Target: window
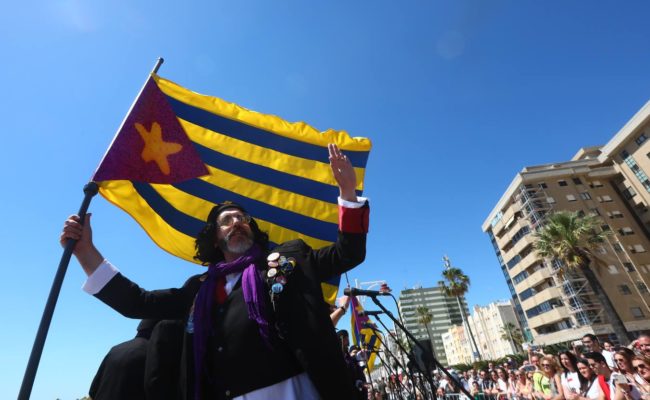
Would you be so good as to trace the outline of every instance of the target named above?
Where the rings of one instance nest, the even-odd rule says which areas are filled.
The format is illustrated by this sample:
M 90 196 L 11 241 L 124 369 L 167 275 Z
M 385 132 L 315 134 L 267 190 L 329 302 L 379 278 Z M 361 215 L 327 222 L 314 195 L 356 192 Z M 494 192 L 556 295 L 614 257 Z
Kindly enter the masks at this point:
M 567 200 L 571 202 L 574 201 L 576 201 L 576 199 L 575 195 L 571 194 L 567 195 L 566 196 Z
M 644 318 L 645 316 L 641 308 L 637 307 L 631 307 L 630 310 L 633 317 L 637 319 Z
M 577 185 L 582 184 L 581 180 L 578 178 L 572 178 L 572 179 L 574 183 L 575 184 Z
M 540 184 L 539 182 L 539 187 L 543 189 L 546 189 L 547 188 L 547 184 L 545 182 L 541 182 Z
M 619 285 L 618 288 L 619 292 L 624 295 L 629 295 L 632 293 L 629 287 L 625 284 L 621 285 Z
M 597 216 L 601 215 L 598 209 L 596 208 L 590 208 L 589 210 L 591 214 L 591 215 L 596 216 Z
M 644 247 L 640 244 L 635 244 L 633 247 L 633 252 L 636 253 L 642 253 L 646 251 Z
M 644 134 L 646 133 L 641 133 L 635 140 L 635 141 L 639 146 L 643 144 L 647 139 L 647 136 Z
M 608 216 L 613 219 L 619 218 L 623 218 L 623 214 L 619 211 L 617 210 L 615 210 L 611 212 L 608 212 Z
M 607 269 L 610 274 L 612 275 L 619 274 L 619 271 L 616 265 L 608 265 Z
M 612 198 L 611 197 L 607 195 L 603 195 L 602 198 L 602 202 L 611 202 L 612 200 Z
M 598 188 L 603 186 L 603 185 L 600 181 L 594 180 L 596 181 L 592 181 L 590 185 L 591 188 Z
M 622 252 L 623 250 L 622 245 L 621 247 L 620 243 L 613 243 L 612 247 L 613 247 L 616 252 Z
M 596 249 L 596 250 L 599 254 L 603 255 L 607 254 L 607 251 L 605 247 L 603 246 L 598 246 Z
M 629 227 L 624 227 L 620 229 L 619 232 L 622 236 L 632 235 L 634 234 L 633 230 Z
M 607 232 L 605 231 L 610 231 L 611 229 L 608 224 L 605 224 L 601 225 L 601 227 L 602 231 Z
M 568 185 L 566 181 L 564 180 L 559 180 L 558 183 L 558 185 L 562 187 L 562 186 L 566 186 Z
M 636 284 L 636 285 L 638 289 L 641 294 L 645 294 L 648 293 L 648 288 L 645 283 L 641 281 L 637 281 Z
M 647 273 L 648 269 L 646 265 L 639 265 L 639 271 L 643 273 Z
M 584 200 L 590 200 L 591 198 L 590 194 L 587 192 L 582 192 L 581 194 L 580 192 L 580 197 Z
M 628 272 L 634 272 L 635 270 L 634 266 L 633 264 L 628 262 L 624 262 L 623 264 L 625 268 Z
M 546 200 L 549 204 L 553 204 L 556 203 L 555 199 L 552 197 L 547 197 Z
M 629 199 L 633 198 L 637 194 L 635 190 L 631 187 L 627 187 L 623 192 L 624 197 L 629 200 Z

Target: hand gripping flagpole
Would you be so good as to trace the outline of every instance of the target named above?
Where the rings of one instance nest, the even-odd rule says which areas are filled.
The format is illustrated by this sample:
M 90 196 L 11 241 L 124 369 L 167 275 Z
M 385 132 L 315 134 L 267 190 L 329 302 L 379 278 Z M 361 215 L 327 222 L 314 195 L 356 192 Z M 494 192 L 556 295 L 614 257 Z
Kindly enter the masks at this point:
M 74 247 L 77 241 L 72 239 L 68 239 L 55 276 L 39 326 L 26 369 L 18 396 L 18 400 L 28 400 L 30 397 L 35 377 L 51 322 L 53 314 Z M 98 193 L 98 184 L 92 181 L 85 185 L 83 190 L 85 195 L 79 210 L 78 215 L 82 224 L 83 224 L 91 199 Z M 164 61 L 163 57 L 158 59 L 152 71 L 155 74 Z
M 32 349 L 18 397 L 18 400 L 26 400 L 30 398 L 31 392 L 38 367 L 53 314 L 72 253 L 77 240 L 72 239 L 68 239 L 55 276 L 40 323 Z M 80 221 L 82 224 L 91 200 L 98 192 L 98 185 L 94 182 L 90 182 L 85 185 L 83 190 L 85 195 L 77 215 L 80 217 Z

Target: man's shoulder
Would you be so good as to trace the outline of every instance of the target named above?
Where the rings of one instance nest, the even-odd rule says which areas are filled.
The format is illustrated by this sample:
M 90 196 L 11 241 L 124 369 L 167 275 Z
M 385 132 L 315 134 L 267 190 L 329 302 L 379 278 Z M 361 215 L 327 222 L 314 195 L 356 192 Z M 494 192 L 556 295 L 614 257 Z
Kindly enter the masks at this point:
M 285 253 L 294 252 L 298 252 L 305 251 L 311 249 L 302 239 L 295 239 L 283 243 L 273 248 L 272 248 L 271 252 Z

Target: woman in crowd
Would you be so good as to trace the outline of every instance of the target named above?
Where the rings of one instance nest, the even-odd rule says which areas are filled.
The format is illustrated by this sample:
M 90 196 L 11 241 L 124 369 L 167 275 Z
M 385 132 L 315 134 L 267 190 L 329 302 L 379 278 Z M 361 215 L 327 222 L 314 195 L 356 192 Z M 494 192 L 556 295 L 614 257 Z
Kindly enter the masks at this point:
M 508 373 L 508 388 L 507 392 L 508 396 L 508 399 L 512 400 L 516 400 L 517 398 L 517 373 L 518 371 L 511 369 Z
M 550 355 L 546 355 L 541 359 L 540 363 L 542 375 L 542 378 L 539 382 L 539 387 L 536 383 L 534 390 L 534 396 L 539 399 L 548 400 L 559 400 L 564 399 L 560 375 L 558 373 L 557 365 L 554 357 Z
M 610 385 L 613 393 L 612 398 L 617 399 L 639 400 L 641 398 L 641 394 L 638 388 L 640 381 L 640 376 L 636 374 L 633 365 L 633 359 L 635 355 L 633 351 L 625 347 L 621 347 L 616 350 L 614 354 L 614 361 L 618 369 L 618 374 L 624 376 L 627 383 L 617 382 L 615 378 L 611 380 Z
M 530 400 L 532 393 L 532 372 L 528 372 L 521 370 L 517 370 L 515 374 L 516 380 L 516 392 L 518 400 Z
M 578 359 L 576 364 L 580 375 L 582 377 L 581 381 L 581 385 L 579 393 L 575 393 L 571 392 L 566 394 L 567 400 L 596 400 L 600 398 L 602 392 L 597 381 L 597 376 L 589 366 L 588 361 L 584 359 Z
M 562 388 L 566 398 L 569 392 L 576 393 L 580 393 L 582 381 L 582 375 L 578 374 L 577 361 L 577 357 L 570 351 L 567 350 L 559 353 L 560 363 L 563 371 L 560 375 Z
M 636 370 L 636 378 L 638 383 L 637 387 L 643 399 L 650 399 L 650 358 L 640 355 L 638 355 L 632 358 L 632 365 L 635 372 Z
M 508 386 L 508 378 L 504 369 L 498 368 L 496 371 L 496 381 L 497 385 L 496 386 L 498 390 L 498 400 L 504 400 L 507 398 Z M 492 375 L 492 379 L 495 380 L 495 374 L 493 371 Z

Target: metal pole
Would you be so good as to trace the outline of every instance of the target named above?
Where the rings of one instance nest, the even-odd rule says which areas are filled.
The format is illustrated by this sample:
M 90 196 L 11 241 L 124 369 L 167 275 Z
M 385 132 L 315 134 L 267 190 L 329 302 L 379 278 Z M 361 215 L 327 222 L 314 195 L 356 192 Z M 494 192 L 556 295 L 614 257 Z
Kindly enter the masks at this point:
M 67 269 L 76 241 L 74 240 L 68 240 L 61 258 L 39 326 L 18 396 L 18 400 L 28 400 L 30 397 L 34 381 L 53 314 Z M 85 195 L 78 213 L 82 224 L 91 200 L 98 192 L 98 185 L 92 181 L 84 186 L 84 191 Z M 152 71 L 154 75 L 158 70 L 164 61 L 163 57 L 159 57 Z M 131 107 L 136 103 L 140 96 L 140 93 Z M 121 128 L 115 136 L 120 132 Z M 127 118 L 131 111 L 130 109 Z
M 71 239 L 67 242 L 56 273 L 39 326 L 24 376 L 18 397 L 18 400 L 28 400 L 30 397 L 35 377 L 38 367 L 53 314 L 67 269 L 76 241 Z M 98 193 L 98 185 L 94 182 L 90 182 L 85 185 L 83 190 L 85 195 L 78 213 L 82 224 L 91 200 Z

